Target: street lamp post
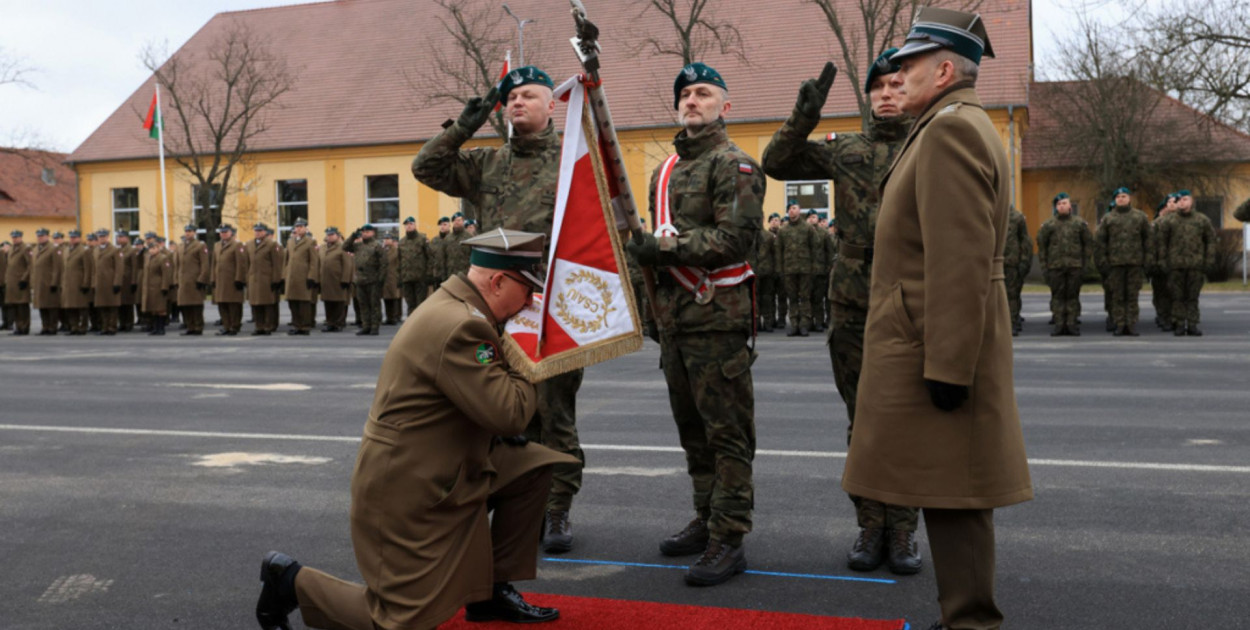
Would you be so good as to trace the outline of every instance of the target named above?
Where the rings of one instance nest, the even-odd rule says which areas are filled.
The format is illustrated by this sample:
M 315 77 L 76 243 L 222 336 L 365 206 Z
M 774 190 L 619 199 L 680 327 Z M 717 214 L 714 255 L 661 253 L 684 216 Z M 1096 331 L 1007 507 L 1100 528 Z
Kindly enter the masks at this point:
M 537 21 L 537 18 L 533 19 L 521 19 L 511 10 L 506 2 L 502 6 L 506 13 L 510 16 L 517 22 L 518 36 L 518 47 L 519 51 L 518 60 L 518 65 L 522 67 L 525 66 L 524 47 L 523 30 L 526 25 Z

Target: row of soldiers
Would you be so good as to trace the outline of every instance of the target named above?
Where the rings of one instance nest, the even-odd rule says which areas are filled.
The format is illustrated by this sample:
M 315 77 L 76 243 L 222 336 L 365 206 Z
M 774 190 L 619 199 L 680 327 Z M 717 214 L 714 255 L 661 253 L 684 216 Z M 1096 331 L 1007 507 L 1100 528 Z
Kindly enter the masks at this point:
M 758 284 L 758 330 L 769 332 L 784 326 L 789 316 L 788 336 L 807 336 L 810 331 L 823 332 L 830 321 L 830 302 L 827 298 L 829 278 L 839 253 L 839 241 L 836 231 L 836 220 L 832 222 L 822 217 L 814 210 L 803 212 L 796 201 L 791 200 L 787 207 L 785 220 L 777 212 L 768 216 L 768 229 L 761 232 L 754 249 L 749 252 L 748 260 L 756 274 Z
M 256 335 L 271 335 L 278 326 L 278 304 L 283 297 L 289 302 L 293 335 L 307 335 L 313 327 L 316 301 L 325 302 L 326 322 L 322 332 L 339 332 L 346 327 L 347 303 L 353 303 L 362 335 L 377 335 L 383 308 L 389 323 L 398 323 L 404 300 L 410 314 L 434 286 L 468 267 L 467 253 L 458 243 L 473 235 L 474 225 L 460 214 L 439 219 L 439 234 L 430 240 L 417 229 L 413 216 L 404 220 L 404 237 L 390 234 L 379 244 L 374 227 L 368 224 L 345 238 L 335 226 L 326 229 L 324 246 L 309 235 L 306 219 L 297 220 L 285 247 L 273 239 L 273 230 L 263 223 L 253 225 L 254 239 L 240 243 L 233 225 L 218 226 L 219 242 L 212 248 L 198 238 L 196 225 L 186 225 L 181 243 L 171 245 L 152 231 L 132 245 L 129 231 L 117 230 L 114 244 L 107 229 L 85 234 L 71 229 L 68 240 L 43 228 L 36 231 L 36 244 L 25 243 L 23 232 L 14 229 L 0 251 L 0 300 L 3 304 L 3 329 L 12 329 L 17 336 L 29 334 L 32 303 L 40 312 L 43 335 L 56 335 L 58 330 L 80 336 L 91 330 L 107 336 L 137 329 L 162 336 L 169 322 L 181 314 L 187 336 L 203 335 L 203 305 L 210 295 L 221 313 L 221 335 L 237 335 L 242 327 L 242 304 L 251 304 Z

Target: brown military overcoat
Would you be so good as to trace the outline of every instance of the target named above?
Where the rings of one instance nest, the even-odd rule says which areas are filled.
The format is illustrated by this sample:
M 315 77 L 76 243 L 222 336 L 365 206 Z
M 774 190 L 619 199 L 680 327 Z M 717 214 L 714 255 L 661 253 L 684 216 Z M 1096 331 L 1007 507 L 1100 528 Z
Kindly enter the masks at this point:
M 273 289 L 273 284 L 281 281 L 284 276 L 284 258 L 283 249 L 272 237 L 268 237 L 259 243 L 254 239 L 248 242 L 246 247 L 249 260 L 249 266 L 247 275 L 248 302 L 253 305 L 273 305 L 279 302 L 279 293 Z
M 379 628 L 431 628 L 451 616 L 466 602 L 490 599 L 494 570 L 487 501 L 489 494 L 539 466 L 578 461 L 533 443 L 523 447 L 493 445 L 493 436 L 521 434 L 537 409 L 536 388 L 510 367 L 502 354 L 498 325 L 482 297 L 463 276 L 450 277 L 399 329 L 385 356 L 352 479 L 351 533 L 359 571 L 368 587 L 367 596 L 373 620 Z
M 1008 217 L 1010 176 L 1001 140 L 971 87 L 950 91 L 936 100 L 919 119 L 883 183 L 883 196 L 875 237 L 875 257 L 854 431 L 842 483 L 848 493 L 892 504 L 931 508 L 986 509 L 1009 505 L 1033 498 L 1014 390 L 1011 327 L 1002 263 Z M 953 412 L 942 412 L 932 404 L 924 379 L 971 387 L 969 399 Z
M 90 292 L 94 282 L 94 253 L 91 247 L 81 243 L 77 245 L 66 244 L 61 250 L 62 264 L 62 278 L 60 292 L 61 300 L 60 307 L 68 309 L 88 308 L 91 301 Z M 88 290 L 85 294 L 82 289 Z
M 131 244 L 122 249 L 124 255 L 123 260 L 125 267 L 123 273 L 122 291 L 120 297 L 120 305 L 131 305 L 136 304 L 139 298 L 137 285 L 140 279 L 143 261 L 142 248 L 136 244 Z M 136 287 L 133 291 L 132 286 Z
M 42 245 L 38 244 L 34 245 L 34 256 L 31 274 L 31 281 L 35 309 L 60 308 L 60 280 L 61 262 L 60 249 L 50 242 Z
M 314 291 L 308 287 L 308 280 L 319 282 L 318 271 L 318 248 L 315 239 L 310 235 L 306 235 L 301 239 L 293 236 L 288 239 L 285 256 L 286 300 L 309 301 L 314 300 Z
M 244 283 L 248 282 L 249 259 L 245 245 L 236 238 L 229 241 L 219 241 L 215 247 L 212 282 L 214 286 L 214 303 L 242 303 L 245 299 L 245 289 L 236 288 L 235 282 Z
M 125 252 L 121 249 L 110 244 L 96 248 L 94 283 L 95 307 L 116 307 L 121 305 L 121 296 L 120 291 L 115 293 L 113 287 L 122 287 L 124 282 L 125 262 Z
M 327 244 L 321 250 L 320 278 L 321 290 L 321 300 L 329 302 L 345 302 L 350 300 L 350 286 L 343 288 L 342 283 L 351 284 L 354 273 L 355 264 L 350 253 L 346 252 L 342 249 L 342 242 Z
M 31 274 L 34 258 L 34 247 L 26 242 L 19 245 L 12 245 L 8 257 L 8 267 L 5 273 L 5 282 L 6 286 L 5 299 L 5 304 L 29 304 L 31 300 Z M 25 290 L 19 288 L 20 282 L 26 282 L 27 286 Z
M 141 298 L 141 309 L 145 312 L 160 315 L 166 315 L 168 302 L 166 293 L 174 282 L 173 256 L 167 252 L 162 251 L 154 256 L 150 252 L 144 258 L 145 263 L 140 290 Z
M 204 304 L 206 291 L 197 287 L 197 283 L 206 286 L 211 282 L 212 273 L 209 249 L 206 243 L 196 239 L 181 244 L 177 261 L 177 302 L 179 306 L 200 306 Z

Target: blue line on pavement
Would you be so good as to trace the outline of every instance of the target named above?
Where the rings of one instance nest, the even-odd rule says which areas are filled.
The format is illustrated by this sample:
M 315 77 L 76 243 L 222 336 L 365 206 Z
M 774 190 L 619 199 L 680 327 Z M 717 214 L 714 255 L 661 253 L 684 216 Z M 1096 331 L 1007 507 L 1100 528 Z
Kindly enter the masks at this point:
M 775 572 L 751 570 L 746 570 L 746 574 L 780 577 L 859 582 L 882 584 L 897 584 L 895 580 L 890 579 L 868 578 L 848 576 Z M 670 569 L 688 569 L 687 565 L 678 565 L 626 562 L 583 559 L 560 558 L 544 557 L 543 561 L 563 563 L 601 565 L 630 567 Z

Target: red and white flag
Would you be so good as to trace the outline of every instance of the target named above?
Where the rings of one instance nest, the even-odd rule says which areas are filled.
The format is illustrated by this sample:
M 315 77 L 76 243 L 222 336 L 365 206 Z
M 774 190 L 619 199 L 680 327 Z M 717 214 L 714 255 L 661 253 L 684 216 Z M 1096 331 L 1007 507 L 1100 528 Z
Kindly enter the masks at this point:
M 594 129 L 580 77 L 574 77 L 556 89 L 556 96 L 568 102 L 545 291 L 535 297 L 533 306 L 508 322 L 505 346 L 510 362 L 535 381 L 628 354 L 642 347 L 640 320 L 629 281 L 621 240 L 610 204 L 610 193 L 600 153 L 590 151 Z

